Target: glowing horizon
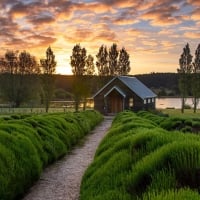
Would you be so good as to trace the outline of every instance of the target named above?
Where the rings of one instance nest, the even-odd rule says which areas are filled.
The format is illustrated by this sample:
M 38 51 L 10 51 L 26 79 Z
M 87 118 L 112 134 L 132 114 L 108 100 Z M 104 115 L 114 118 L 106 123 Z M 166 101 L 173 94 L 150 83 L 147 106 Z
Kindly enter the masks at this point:
M 3 56 L 7 50 L 17 50 L 21 51 L 26 50 L 39 59 L 44 58 L 46 50 L 50 45 L 56 57 L 57 65 L 57 73 L 67 74 L 71 74 L 70 59 L 73 47 L 78 44 L 87 49 L 87 55 L 91 54 L 95 59 L 99 48 L 103 43 L 108 48 L 114 43 L 118 44 L 118 49 L 125 47 L 130 56 L 131 66 L 131 70 L 130 74 L 138 74 L 156 72 L 177 72 L 179 58 L 186 43 L 190 43 L 191 53 L 193 56 L 198 45 L 200 36 L 200 0 L 181 0 L 177 1 L 171 0 L 160 0 L 162 1 L 150 0 L 145 1 L 137 0 L 120 0 L 112 1 L 102 0 L 98 1 L 92 0 L 81 0 L 77 1 L 73 0 L 47 0 L 43 1 L 33 0 L 2 0 L 0 6 L 0 41 L 1 43 L 0 56 Z

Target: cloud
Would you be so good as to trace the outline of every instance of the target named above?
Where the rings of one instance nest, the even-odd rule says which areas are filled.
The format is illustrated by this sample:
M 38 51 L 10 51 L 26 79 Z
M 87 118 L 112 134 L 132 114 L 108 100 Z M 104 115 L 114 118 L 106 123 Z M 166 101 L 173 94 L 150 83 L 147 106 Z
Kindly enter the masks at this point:
M 174 48 L 176 45 L 176 43 L 169 41 L 165 40 L 167 41 L 161 41 L 161 44 L 164 49 L 167 50 Z
M 174 34 L 174 30 L 170 29 L 163 29 L 157 33 L 160 35 L 168 35 L 166 36 L 173 35 Z
M 131 36 L 138 36 L 143 33 L 141 30 L 135 29 L 131 29 L 127 31 L 128 35 Z
M 110 12 L 111 13 L 115 12 L 112 6 L 106 5 L 107 4 L 103 4 L 96 2 L 92 3 L 84 4 L 82 4 L 82 6 L 78 8 L 81 8 L 85 10 L 88 10 L 97 14 Z
M 148 46 L 154 47 L 158 46 L 159 43 L 157 43 L 159 42 L 154 39 L 150 40 L 143 40 L 142 43 L 143 45 Z
M 100 2 L 106 5 L 113 6 L 111 7 L 121 8 L 121 9 L 123 8 L 134 7 L 138 5 L 138 3 L 139 5 L 141 1 L 139 0 L 125 0 L 127 1 L 121 0 L 104 0 L 100 1 Z
M 174 13 L 178 11 L 179 10 L 177 6 L 172 6 L 168 7 L 156 8 L 155 9 L 148 11 L 141 16 L 143 20 L 150 20 L 151 24 L 154 26 L 161 26 L 168 25 L 168 26 L 172 25 L 176 25 L 181 23 L 181 17 L 179 16 L 174 16 Z
M 40 46 L 48 46 L 52 43 L 56 41 L 56 38 L 48 36 L 39 35 L 35 34 L 35 35 L 30 36 L 26 38 L 29 43 L 33 43 L 31 44 L 35 46 L 33 47 Z
M 69 33 L 71 34 L 68 34 L 65 36 L 63 37 L 65 38 L 67 42 L 76 43 L 80 43 L 88 41 L 90 41 L 93 35 L 93 32 L 89 29 L 79 29 L 79 28 L 75 30 L 70 30 L 70 32 Z
M 118 39 L 115 38 L 117 38 L 116 33 L 109 28 L 106 24 L 105 24 L 102 23 L 91 26 L 90 28 L 79 28 L 71 27 L 68 35 L 64 35 L 63 37 L 65 38 L 67 42 L 76 43 L 85 43 L 87 42 L 92 43 L 96 42 L 97 43 L 102 42 L 100 43 L 114 42 Z
M 200 32 L 196 33 L 198 32 L 185 32 L 184 35 L 186 38 L 193 39 L 199 39 L 200 37 Z
M 127 9 L 123 9 L 123 11 L 117 11 L 119 12 L 115 15 L 111 17 L 110 17 L 113 24 L 121 26 L 122 25 L 132 25 L 138 22 L 139 22 L 137 14 L 138 13 L 133 10 L 129 8 L 125 8 Z
M 29 6 L 22 3 L 23 2 L 19 2 L 15 4 L 11 7 L 11 8 L 9 12 L 10 15 L 14 18 L 18 16 L 20 17 L 25 16 L 29 13 L 33 11 L 31 10 L 30 12 L 30 8 Z
M 188 3 L 191 4 L 195 6 L 200 6 L 200 1 L 198 0 L 188 0 Z
M 133 24 L 137 22 L 139 22 L 133 19 L 129 19 L 119 18 L 117 19 L 116 19 L 112 21 L 114 23 L 112 24 L 119 25 L 127 25 L 125 26 Z
M 15 31 L 17 31 L 19 27 L 17 23 L 12 22 L 12 20 L 13 19 L 9 18 L 0 17 L 0 40 L 2 40 L 1 45 L 4 44 L 5 44 L 11 40 L 15 37 Z
M 49 14 L 47 13 L 40 13 L 40 14 L 28 17 L 27 20 L 28 18 L 28 22 L 32 23 L 34 25 L 40 25 L 38 26 L 45 24 L 49 24 L 55 21 L 55 18 Z
M 107 42 L 111 43 L 114 43 L 119 41 L 117 40 L 115 32 L 107 32 L 107 33 L 103 31 L 99 33 L 93 38 L 96 40 L 102 41 L 102 44 L 104 42 L 109 43 Z
M 197 9 L 192 12 L 191 19 L 195 20 L 196 21 L 200 21 L 200 8 Z

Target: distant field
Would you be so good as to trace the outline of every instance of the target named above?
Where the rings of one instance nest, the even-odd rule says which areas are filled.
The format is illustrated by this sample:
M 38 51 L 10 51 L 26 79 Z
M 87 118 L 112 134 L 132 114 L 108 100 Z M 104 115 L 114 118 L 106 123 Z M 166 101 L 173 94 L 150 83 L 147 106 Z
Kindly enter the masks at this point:
M 36 114 L 45 113 L 45 108 L 0 108 L 0 115 L 11 114 L 29 114 L 31 113 Z M 64 112 L 74 111 L 74 108 L 49 108 L 49 113 Z
M 180 116 L 178 117 L 182 116 L 195 117 L 199 117 L 200 119 L 200 110 L 197 110 L 196 114 L 195 112 L 194 114 L 193 109 L 185 109 L 183 114 L 182 112 L 181 114 L 181 110 L 179 109 L 162 109 L 161 111 L 164 113 L 169 114 L 171 116 Z

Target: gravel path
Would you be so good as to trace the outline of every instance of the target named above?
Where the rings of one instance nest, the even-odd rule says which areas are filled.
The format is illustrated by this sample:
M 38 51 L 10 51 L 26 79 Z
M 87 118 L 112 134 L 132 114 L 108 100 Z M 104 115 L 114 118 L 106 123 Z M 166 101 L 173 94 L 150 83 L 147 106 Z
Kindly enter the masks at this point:
M 79 200 L 79 195 L 80 187 L 82 176 L 89 165 L 92 161 L 97 147 L 111 125 L 113 117 L 105 117 L 104 121 L 95 128 L 92 132 L 92 134 L 89 134 L 83 144 L 75 148 L 68 154 L 63 158 L 55 163 L 46 168 L 42 174 L 40 180 L 30 189 L 28 193 L 23 200 Z

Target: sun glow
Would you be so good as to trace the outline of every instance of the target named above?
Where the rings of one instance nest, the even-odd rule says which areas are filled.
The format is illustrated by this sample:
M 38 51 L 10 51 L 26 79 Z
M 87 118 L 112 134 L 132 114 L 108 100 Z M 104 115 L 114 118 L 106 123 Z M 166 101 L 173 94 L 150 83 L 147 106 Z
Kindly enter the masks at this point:
M 66 56 L 66 54 L 64 54 L 64 55 L 60 53 L 56 54 L 55 52 L 56 62 L 57 60 L 56 73 L 59 74 L 68 75 L 72 74 L 70 63 L 70 56 Z

